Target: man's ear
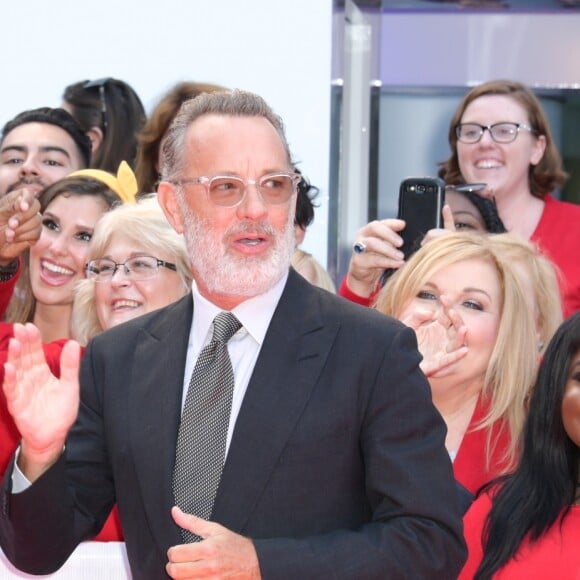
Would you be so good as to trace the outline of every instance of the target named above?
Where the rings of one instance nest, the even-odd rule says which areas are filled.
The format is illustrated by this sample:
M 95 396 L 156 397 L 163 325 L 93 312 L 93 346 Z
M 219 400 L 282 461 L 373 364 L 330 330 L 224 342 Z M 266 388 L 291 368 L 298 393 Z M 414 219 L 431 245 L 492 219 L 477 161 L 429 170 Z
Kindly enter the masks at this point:
M 92 126 L 86 133 L 90 140 L 91 144 L 91 149 L 93 156 L 101 146 L 104 136 L 102 130 L 96 126 Z
M 177 199 L 177 194 L 175 185 L 165 181 L 161 181 L 158 186 L 157 191 L 157 195 L 158 201 L 168 220 L 177 233 L 182 234 L 184 231 L 184 218 L 183 213 Z

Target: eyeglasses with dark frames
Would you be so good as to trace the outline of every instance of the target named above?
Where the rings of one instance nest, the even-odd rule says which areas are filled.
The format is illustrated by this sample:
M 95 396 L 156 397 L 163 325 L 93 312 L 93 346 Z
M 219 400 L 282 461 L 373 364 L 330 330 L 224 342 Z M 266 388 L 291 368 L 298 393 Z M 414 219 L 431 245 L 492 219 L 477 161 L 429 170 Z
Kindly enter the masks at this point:
M 482 138 L 485 131 L 488 131 L 493 141 L 504 144 L 513 142 L 517 137 L 521 129 L 525 130 L 533 134 L 537 134 L 537 131 L 531 127 L 522 123 L 502 122 L 489 125 L 483 125 L 475 123 L 462 123 L 457 125 L 456 130 L 456 137 L 460 142 L 468 144 L 474 144 L 479 142 Z
M 103 122 L 103 126 L 105 129 L 108 127 L 107 112 L 107 108 L 105 90 L 106 84 L 112 79 L 109 77 L 86 82 L 83 84 L 83 88 L 98 88 L 100 101 L 102 118 Z
M 118 270 L 123 267 L 125 276 L 133 280 L 144 280 L 154 278 L 158 273 L 160 267 L 164 267 L 173 271 L 177 271 L 177 266 L 173 263 L 168 262 L 151 256 L 146 255 L 132 257 L 124 262 L 120 263 L 108 258 L 95 259 L 88 262 L 85 267 L 87 278 L 93 279 L 97 282 L 103 282 L 110 281 Z
M 293 173 L 285 173 L 281 172 L 265 174 L 257 180 L 251 179 L 244 179 L 238 176 L 215 175 L 211 177 L 203 176 L 171 181 L 176 185 L 180 186 L 191 185 L 203 185 L 209 200 L 216 205 L 224 207 L 235 207 L 243 202 L 249 185 L 255 185 L 264 203 L 268 205 L 280 205 L 286 203 L 297 190 L 297 185 L 300 180 L 300 175 Z

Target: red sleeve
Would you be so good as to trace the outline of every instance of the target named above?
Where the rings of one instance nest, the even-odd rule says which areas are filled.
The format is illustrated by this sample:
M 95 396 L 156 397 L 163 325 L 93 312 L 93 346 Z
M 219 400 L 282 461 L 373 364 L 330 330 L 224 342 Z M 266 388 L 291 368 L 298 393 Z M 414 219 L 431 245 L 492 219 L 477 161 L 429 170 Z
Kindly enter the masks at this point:
M 352 291 L 348 286 L 345 277 L 342 281 L 338 291 L 338 295 L 352 302 L 359 304 L 363 306 L 370 307 L 374 300 L 376 295 L 374 294 L 369 297 L 364 297 L 357 294 Z
M 464 535 L 468 550 L 468 557 L 466 563 L 457 580 L 469 580 L 473 579 L 474 575 L 482 560 L 483 555 L 482 540 L 482 534 L 485 520 L 491 508 L 491 499 L 487 493 L 484 493 L 475 500 L 465 515 L 463 520 L 464 528 Z
M 19 433 L 15 426 L 10 413 L 7 408 L 7 402 L 2 388 L 0 394 L 0 476 L 3 476 L 14 451 L 18 444 L 20 437 Z M 13 325 L 8 323 L 0 322 L 0 383 L 3 383 L 4 373 L 4 362 L 6 361 L 9 341 L 13 334 Z M 2 287 L 10 282 L 0 283 L 0 295 L 2 295 Z
M 0 281 L 0 318 L 4 316 L 9 303 L 12 297 L 16 283 L 19 278 L 21 270 L 21 263 L 19 259 L 19 265 L 18 269 L 16 273 L 10 280 L 3 282 Z

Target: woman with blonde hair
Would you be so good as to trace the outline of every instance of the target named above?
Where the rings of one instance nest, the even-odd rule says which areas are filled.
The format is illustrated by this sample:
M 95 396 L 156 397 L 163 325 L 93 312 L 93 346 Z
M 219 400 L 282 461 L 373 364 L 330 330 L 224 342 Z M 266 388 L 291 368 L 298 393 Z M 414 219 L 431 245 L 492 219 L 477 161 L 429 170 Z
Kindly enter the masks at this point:
M 425 358 L 422 365 L 431 386 L 434 403 L 447 423 L 448 431 L 446 446 L 453 461 L 456 480 L 473 493 L 492 478 L 512 467 L 516 445 L 525 417 L 527 400 L 536 375 L 538 359 L 538 320 L 542 319 L 543 337 L 555 328 L 561 319 L 555 274 L 537 277 L 539 273 L 549 272 L 550 265 L 521 238 L 510 234 L 476 236 L 466 233 L 451 233 L 427 243 L 389 281 L 377 297 L 376 308 L 382 312 L 400 319 L 415 329 L 420 349 Z M 539 281 L 551 290 L 547 295 L 551 304 L 535 304 L 537 310 L 530 307 L 529 295 L 535 296 L 535 287 Z M 514 255 L 525 256 L 532 264 L 541 263 L 535 270 L 522 259 L 522 268 L 514 267 Z M 522 275 L 522 270 L 529 273 L 528 280 Z
M 97 226 L 87 254 L 87 278 L 78 282 L 75 291 L 71 329 L 73 338 L 83 345 L 105 329 L 172 302 L 188 292 L 191 286 L 192 276 L 184 240 L 169 225 L 154 195 L 142 196 L 136 206 L 122 206 L 102 217 Z M 165 257 L 175 268 L 169 268 L 158 265 L 143 279 L 136 270 L 132 273 L 121 277 L 125 280 L 134 279 L 131 300 L 123 298 L 123 306 L 119 306 L 122 294 L 122 281 L 114 281 L 122 276 L 117 273 L 121 264 L 114 262 L 111 256 L 115 257 L 114 248 L 122 242 L 124 248 L 132 247 L 132 251 L 122 256 L 131 259 L 142 258 L 148 254 L 156 258 Z M 133 260 L 135 268 L 143 269 L 145 265 Z M 171 279 L 171 284 L 167 285 L 167 277 Z M 167 275 L 149 276 L 154 273 Z M 152 287 L 152 281 L 160 283 Z M 109 275 L 103 278 L 105 270 Z
M 314 257 L 313 255 L 297 247 L 292 256 L 291 263 L 292 267 L 312 284 L 333 293 L 336 293 L 336 289 L 330 275 Z

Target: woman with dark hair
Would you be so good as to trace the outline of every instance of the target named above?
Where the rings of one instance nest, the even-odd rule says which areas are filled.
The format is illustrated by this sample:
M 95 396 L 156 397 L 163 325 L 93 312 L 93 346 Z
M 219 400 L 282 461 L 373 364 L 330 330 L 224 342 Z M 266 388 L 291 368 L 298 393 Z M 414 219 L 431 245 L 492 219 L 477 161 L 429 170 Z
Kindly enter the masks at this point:
M 464 519 L 465 535 L 469 550 L 469 557 L 459 579 L 550 578 L 577 580 L 580 568 L 580 313 L 576 313 L 562 324 L 550 342 L 540 367 L 539 373 L 529 406 L 528 416 L 524 426 L 520 461 L 514 472 L 495 481 L 476 500 Z
M 64 91 L 62 107 L 72 115 L 91 141 L 92 147 L 91 167 L 115 173 L 122 160 L 127 161 L 132 168 L 134 166 L 137 146 L 137 136 L 146 120 L 145 110 L 139 97 L 132 87 L 125 82 L 114 78 L 102 78 L 104 79 L 82 81 L 67 86 Z
M 498 213 L 497 207 L 494 201 L 483 196 L 474 191 L 468 190 L 457 190 L 448 187 L 445 194 L 446 198 L 446 202 L 452 210 L 454 226 L 457 231 L 461 230 L 484 231 L 490 233 L 506 233 L 507 231 Z
M 42 217 L 42 227 L 39 240 L 20 258 L 22 271 L 7 309 L 4 319 L 7 323 L 24 322 L 33 322 L 40 328 L 44 342 L 70 337 L 70 322 L 73 300 L 73 290 L 76 282 L 85 276 L 84 265 L 89 242 L 98 218 L 115 204 L 121 202 L 118 185 L 111 186 L 100 179 L 83 175 L 86 170 L 81 170 L 78 175 L 66 177 L 47 187 L 39 197 Z M 0 292 L 11 291 L 13 286 L 3 286 L 0 282 Z M 0 332 L 0 336 L 12 334 L 10 328 L 5 332 Z M 112 179 L 118 184 L 118 180 L 111 175 Z
M 166 92 L 154 109 L 143 126 L 138 136 L 138 141 L 135 170 L 140 192 L 147 193 L 155 191 L 159 180 L 160 166 L 160 147 L 162 139 L 182 104 L 187 100 L 194 98 L 203 93 L 213 92 L 225 90 L 225 88 L 217 85 L 187 81 L 183 81 L 176 84 Z

